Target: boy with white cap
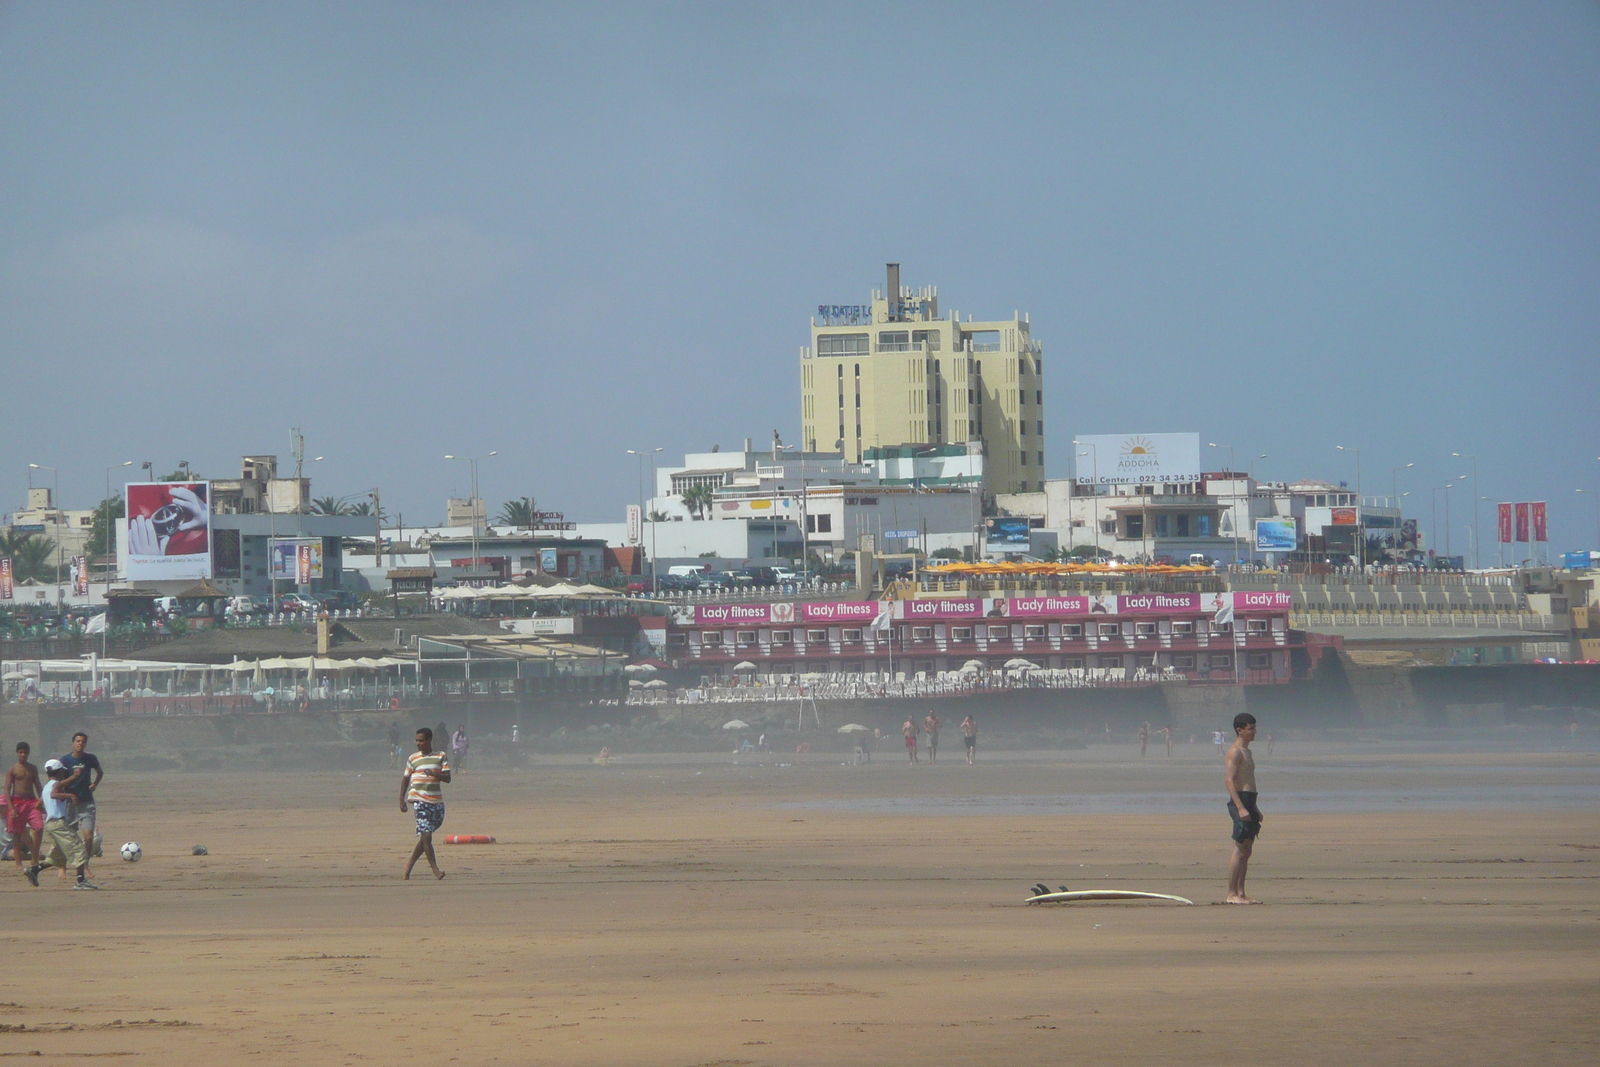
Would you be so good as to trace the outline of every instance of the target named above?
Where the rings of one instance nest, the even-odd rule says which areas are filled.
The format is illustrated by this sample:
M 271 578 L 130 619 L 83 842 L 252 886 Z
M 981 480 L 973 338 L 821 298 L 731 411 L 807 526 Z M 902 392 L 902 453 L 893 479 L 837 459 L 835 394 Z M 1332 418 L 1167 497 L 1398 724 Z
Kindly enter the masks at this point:
M 98 888 L 86 879 L 87 853 L 83 839 L 70 822 L 72 799 L 67 787 L 85 771 L 82 766 L 69 770 L 59 759 L 50 759 L 43 765 L 47 780 L 41 791 L 41 801 L 45 812 L 44 835 L 64 855 L 66 865 L 77 869 L 76 889 L 92 890 Z M 45 865 L 37 861 L 23 872 L 33 886 L 39 886 L 39 874 Z

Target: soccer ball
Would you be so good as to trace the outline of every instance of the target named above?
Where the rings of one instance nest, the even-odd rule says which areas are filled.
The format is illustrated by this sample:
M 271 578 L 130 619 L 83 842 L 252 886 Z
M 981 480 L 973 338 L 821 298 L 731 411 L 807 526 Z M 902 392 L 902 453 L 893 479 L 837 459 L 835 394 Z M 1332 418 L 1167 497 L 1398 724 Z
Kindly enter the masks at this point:
M 128 842 L 121 846 L 121 855 L 124 860 L 128 862 L 136 862 L 140 860 L 142 856 L 142 847 L 136 842 Z

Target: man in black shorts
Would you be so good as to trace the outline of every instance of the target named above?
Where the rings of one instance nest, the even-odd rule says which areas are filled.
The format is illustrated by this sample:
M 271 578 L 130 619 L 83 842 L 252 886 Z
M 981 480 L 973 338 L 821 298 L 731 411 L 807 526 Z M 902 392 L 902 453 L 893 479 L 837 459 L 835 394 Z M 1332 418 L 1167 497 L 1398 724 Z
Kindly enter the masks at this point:
M 1264 817 L 1257 806 L 1257 789 L 1254 760 L 1249 745 L 1257 736 L 1257 724 L 1253 715 L 1244 712 L 1236 715 L 1233 723 L 1237 738 L 1225 755 L 1225 786 L 1230 799 L 1226 807 L 1233 821 L 1232 837 L 1234 846 L 1229 866 L 1229 888 L 1225 902 L 1229 904 L 1255 904 L 1260 902 L 1246 896 L 1244 886 L 1254 841 L 1259 833 Z

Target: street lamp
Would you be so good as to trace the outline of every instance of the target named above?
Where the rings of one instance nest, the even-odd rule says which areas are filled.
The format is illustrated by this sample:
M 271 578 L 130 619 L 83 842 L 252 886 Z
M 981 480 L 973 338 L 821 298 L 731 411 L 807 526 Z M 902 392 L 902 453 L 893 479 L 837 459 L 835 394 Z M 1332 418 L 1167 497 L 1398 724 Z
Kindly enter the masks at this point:
M 61 517 L 59 487 L 59 469 L 30 462 L 30 470 L 50 470 L 53 474 L 52 504 L 55 515 L 53 523 L 55 538 L 55 567 L 58 607 L 62 601 L 62 594 L 60 577 L 61 563 Z
M 644 508 L 644 499 L 642 473 L 644 457 L 650 457 L 652 476 L 652 490 L 654 490 L 656 454 L 665 450 L 661 446 L 653 449 L 643 450 L 626 449 L 628 454 L 637 456 L 639 463 L 639 502 L 641 523 L 649 520 Z M 659 594 L 659 579 L 656 563 L 656 538 L 655 523 L 650 521 L 651 540 L 650 563 L 653 593 Z
M 1094 527 L 1093 533 L 1094 539 L 1095 559 L 1099 558 L 1101 530 L 1099 516 L 1099 506 L 1098 502 L 1099 492 L 1098 477 L 1099 479 L 1097 447 L 1095 443 L 1085 443 L 1073 438 L 1074 446 L 1083 445 L 1092 450 L 1092 456 L 1094 475 L 1094 482 L 1091 486 L 1093 498 L 1092 506 Z M 1091 452 L 1077 452 L 1075 456 L 1080 457 L 1091 456 Z M 1078 465 L 1074 464 L 1075 473 Z
M 1397 508 L 1400 496 L 1398 489 L 1398 485 L 1397 478 L 1399 470 L 1412 468 L 1416 465 L 1413 461 L 1406 464 L 1392 468 L 1392 494 L 1396 502 Z
M 495 450 L 481 456 L 470 457 L 446 454 L 446 460 L 464 460 L 470 463 L 470 487 L 469 509 L 472 520 L 472 533 L 471 537 L 472 559 L 471 567 L 475 570 L 480 564 L 479 557 L 479 518 L 478 507 L 482 503 L 479 492 L 478 473 L 478 464 L 480 460 L 497 456 L 499 451 Z M 377 554 L 381 546 L 375 543 L 375 565 L 377 562 Z
M 1477 547 L 1479 522 L 1478 515 L 1478 469 L 1477 460 L 1475 456 L 1452 452 L 1451 456 L 1455 458 L 1468 458 L 1472 463 L 1473 519 L 1473 565 L 1476 570 L 1480 565 L 1479 552 Z

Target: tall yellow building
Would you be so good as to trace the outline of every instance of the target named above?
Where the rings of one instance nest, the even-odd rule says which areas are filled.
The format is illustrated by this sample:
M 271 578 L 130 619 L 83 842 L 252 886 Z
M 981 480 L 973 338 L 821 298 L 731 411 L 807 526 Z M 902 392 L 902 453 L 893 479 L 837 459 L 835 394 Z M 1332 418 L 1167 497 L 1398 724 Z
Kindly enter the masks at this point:
M 1032 339 L 1025 314 L 1001 321 L 960 321 L 956 312 L 940 317 L 936 288 L 913 290 L 899 285 L 899 264 L 889 264 L 884 292 L 874 291 L 868 305 L 823 305 L 811 322 L 811 346 L 801 351 L 803 445 L 807 451 L 843 451 L 849 460 L 860 463 L 867 449 L 903 445 L 950 445 L 982 441 L 987 494 L 1043 491 L 1045 457 L 1041 345 Z

